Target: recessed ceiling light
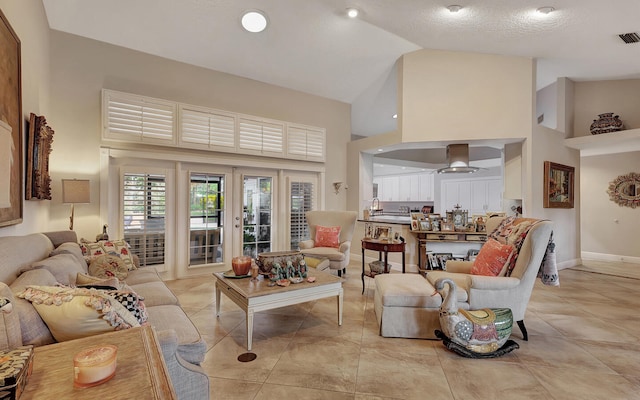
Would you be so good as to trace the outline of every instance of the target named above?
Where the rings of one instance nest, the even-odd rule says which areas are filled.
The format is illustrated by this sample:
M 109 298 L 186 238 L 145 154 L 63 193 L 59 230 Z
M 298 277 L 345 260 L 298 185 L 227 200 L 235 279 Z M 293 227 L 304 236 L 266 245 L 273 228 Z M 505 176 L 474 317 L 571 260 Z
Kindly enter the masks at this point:
M 266 28 L 268 23 L 266 15 L 262 11 L 256 10 L 249 10 L 244 13 L 241 18 L 241 22 L 244 29 L 252 33 L 257 33 L 261 32 Z
M 359 10 L 355 8 L 347 8 L 346 12 L 348 17 L 351 18 L 356 18 L 359 14 Z
M 398 117 L 397 113 L 396 115 L 395 113 L 392 118 L 397 119 Z
M 452 13 L 456 13 L 460 11 L 463 7 L 459 5 L 450 5 L 446 8 Z
M 555 11 L 555 8 L 551 6 L 544 6 L 546 7 L 541 7 L 536 10 L 538 13 L 545 14 L 545 15 Z
M 380 148 L 376 150 L 379 152 L 382 152 L 384 150 Z

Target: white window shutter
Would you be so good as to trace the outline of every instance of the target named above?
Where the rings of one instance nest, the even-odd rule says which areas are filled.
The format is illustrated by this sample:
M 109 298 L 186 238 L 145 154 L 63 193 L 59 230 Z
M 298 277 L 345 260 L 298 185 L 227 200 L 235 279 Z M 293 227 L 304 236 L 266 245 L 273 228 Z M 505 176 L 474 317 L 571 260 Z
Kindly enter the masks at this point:
M 193 144 L 197 147 L 203 147 L 227 151 L 235 149 L 235 117 L 232 115 L 228 115 L 211 111 L 203 111 L 195 108 L 181 107 L 180 114 L 181 118 L 180 127 L 180 143 L 192 147 L 188 144 Z
M 283 154 L 283 134 L 284 128 L 283 124 L 271 123 L 263 122 L 262 143 L 262 151 L 265 153 L 270 153 Z
M 325 132 L 322 130 L 307 130 L 307 144 L 306 148 L 307 152 L 307 159 L 315 159 L 320 161 L 324 161 L 325 157 Z
M 249 150 L 262 151 L 262 123 L 258 121 L 241 118 L 239 121 L 239 148 L 245 150 Z
M 175 103 L 139 96 L 105 90 L 103 92 L 104 124 L 103 137 L 107 139 L 115 139 L 129 141 L 137 141 L 166 144 L 175 144 L 175 123 L 176 107 Z
M 306 157 L 306 130 L 299 128 L 289 126 L 288 130 L 287 143 L 287 151 L 289 155 L 297 156 L 302 157 Z

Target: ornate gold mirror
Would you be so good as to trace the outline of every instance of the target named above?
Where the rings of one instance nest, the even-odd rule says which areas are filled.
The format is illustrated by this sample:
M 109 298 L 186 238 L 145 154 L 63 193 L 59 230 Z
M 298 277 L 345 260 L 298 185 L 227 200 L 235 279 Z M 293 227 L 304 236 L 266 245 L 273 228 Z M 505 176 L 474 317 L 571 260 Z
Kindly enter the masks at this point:
M 607 192 L 609 195 L 611 200 L 619 205 L 634 208 L 640 206 L 640 174 L 632 172 L 628 174 L 619 176 L 614 181 L 610 182 Z

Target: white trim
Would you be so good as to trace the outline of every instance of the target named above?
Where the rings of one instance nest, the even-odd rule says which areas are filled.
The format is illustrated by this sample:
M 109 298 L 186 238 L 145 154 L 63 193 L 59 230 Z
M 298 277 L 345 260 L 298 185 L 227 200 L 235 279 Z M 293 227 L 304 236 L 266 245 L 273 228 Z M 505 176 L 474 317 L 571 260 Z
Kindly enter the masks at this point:
M 602 253 L 588 252 L 582 251 L 580 256 L 584 259 L 589 260 L 605 261 L 614 262 L 623 262 L 636 264 L 640 264 L 640 257 L 627 256 L 610 254 Z
M 557 264 L 557 270 L 561 270 L 581 265 L 583 261 L 579 258 L 575 258 L 577 259 L 572 259 L 567 261 L 559 262 Z
M 305 161 L 289 160 L 285 160 L 270 158 L 260 158 L 253 159 L 236 157 L 228 154 L 215 154 L 215 158 L 210 154 L 194 154 L 181 152 L 156 150 L 125 149 L 102 146 L 102 148 L 107 149 L 110 156 L 116 158 L 125 158 L 144 159 L 183 162 L 217 165 L 222 165 L 234 167 L 243 167 L 279 169 L 299 171 L 319 172 L 325 173 L 325 164 L 311 163 Z

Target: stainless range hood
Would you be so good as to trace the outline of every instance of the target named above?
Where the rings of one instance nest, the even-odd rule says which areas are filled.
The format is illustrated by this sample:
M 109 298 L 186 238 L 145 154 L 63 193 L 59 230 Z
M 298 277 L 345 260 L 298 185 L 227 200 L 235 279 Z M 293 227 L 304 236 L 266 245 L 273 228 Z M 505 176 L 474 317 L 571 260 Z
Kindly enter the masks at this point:
M 472 173 L 478 171 L 478 167 L 469 166 L 469 148 L 468 144 L 452 144 L 447 146 L 446 151 L 446 155 L 448 166 L 437 170 L 438 173 Z

